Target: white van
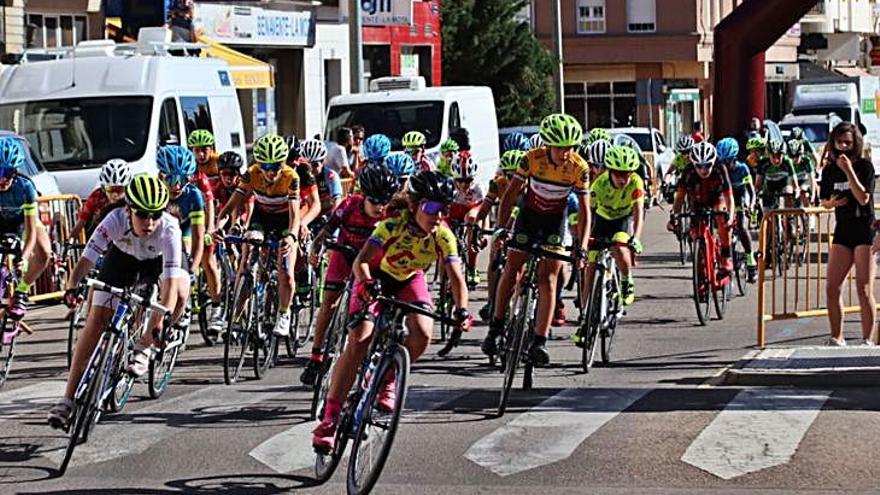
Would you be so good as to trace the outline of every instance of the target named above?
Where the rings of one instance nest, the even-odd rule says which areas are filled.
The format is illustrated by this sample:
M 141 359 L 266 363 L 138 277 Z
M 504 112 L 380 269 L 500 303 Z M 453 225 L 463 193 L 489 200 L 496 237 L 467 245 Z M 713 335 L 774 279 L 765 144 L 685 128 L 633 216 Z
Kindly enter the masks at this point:
M 214 59 L 170 55 L 169 48 L 181 52 L 181 45 L 150 41 L 143 31 L 138 44 L 117 44 L 109 40 L 85 41 L 72 48 L 52 50 L 26 51 L 20 64 L 10 67 L 0 75 L 0 129 L 10 130 L 27 138 L 39 160 L 56 178 L 63 192 L 86 196 L 96 187 L 99 168 L 110 158 L 120 158 L 132 163 L 134 172 L 156 171 L 155 161 L 157 146 L 171 142 L 185 145 L 186 136 L 194 129 L 209 129 L 215 134 L 218 151 L 234 150 L 245 156 L 243 127 L 238 99 L 226 62 Z
M 371 82 L 370 92 L 337 96 L 331 99 L 328 107 L 325 137 L 334 138 L 337 128 L 359 124 L 364 126 L 367 136 L 377 133 L 386 134 L 393 142 L 392 150 L 398 151 L 402 149 L 401 138 L 408 131 L 416 130 L 425 133 L 427 140 L 426 150 L 435 163 L 440 159 L 439 145 L 458 129 L 462 128 L 468 131 L 471 150 L 478 167 L 477 182 L 485 187 L 496 172 L 499 161 L 498 129 L 493 94 L 489 87 L 450 86 L 446 87 L 424 87 L 424 78 L 381 78 Z

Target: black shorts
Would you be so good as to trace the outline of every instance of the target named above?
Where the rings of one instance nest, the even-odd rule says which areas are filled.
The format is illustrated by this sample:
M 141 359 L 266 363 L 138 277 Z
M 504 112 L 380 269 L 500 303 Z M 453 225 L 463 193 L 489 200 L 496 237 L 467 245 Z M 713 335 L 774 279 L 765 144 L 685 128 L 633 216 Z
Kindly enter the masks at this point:
M 148 285 L 152 285 L 158 282 L 163 268 L 161 256 L 147 260 L 140 260 L 119 250 L 115 245 L 111 244 L 103 257 L 100 271 L 97 277 L 100 281 L 118 288 L 131 288 L 138 282 Z
M 24 221 L 23 219 L 19 221 L 0 220 L 0 235 L 6 235 L 10 234 L 15 235 L 19 237 L 24 241 L 24 232 L 25 228 Z
M 632 235 L 632 225 L 633 221 L 631 215 L 619 219 L 609 220 L 599 215 L 594 215 L 593 220 L 591 237 L 595 239 L 611 239 L 620 232 Z
M 874 236 L 874 232 L 872 227 L 873 219 L 867 218 L 853 219 L 847 222 L 836 224 L 833 235 L 833 244 L 840 245 L 854 250 L 857 246 L 872 245 Z
M 509 246 L 514 249 L 526 250 L 536 243 L 548 248 L 556 250 L 563 247 L 567 231 L 567 216 L 564 212 L 554 215 L 537 213 L 526 208 L 521 208 L 514 226 L 512 238 Z
M 279 240 L 284 236 L 289 227 L 289 217 L 288 213 L 268 213 L 257 208 L 255 208 L 251 217 L 248 230 L 260 231 L 264 233 L 267 239 Z

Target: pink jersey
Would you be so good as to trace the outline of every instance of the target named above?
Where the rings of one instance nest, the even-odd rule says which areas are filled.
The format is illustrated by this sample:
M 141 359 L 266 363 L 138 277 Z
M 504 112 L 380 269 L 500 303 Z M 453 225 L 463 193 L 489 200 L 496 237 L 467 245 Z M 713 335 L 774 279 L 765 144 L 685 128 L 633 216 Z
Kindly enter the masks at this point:
M 367 215 L 364 206 L 364 196 L 360 194 L 353 194 L 345 199 L 333 213 L 328 221 L 328 225 L 331 230 L 340 229 L 339 243 L 349 245 L 360 250 L 372 233 L 374 228 L 381 218 L 373 218 Z

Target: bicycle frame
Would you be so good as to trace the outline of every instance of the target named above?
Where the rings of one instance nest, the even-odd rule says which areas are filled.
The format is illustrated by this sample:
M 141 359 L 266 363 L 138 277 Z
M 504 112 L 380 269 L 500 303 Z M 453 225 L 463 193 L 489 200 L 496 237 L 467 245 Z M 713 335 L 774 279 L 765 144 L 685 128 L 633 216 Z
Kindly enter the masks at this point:
M 702 241 L 706 247 L 706 253 L 705 262 L 703 267 L 704 273 L 709 281 L 712 290 L 717 290 L 727 283 L 729 283 L 730 273 L 718 278 L 715 268 L 716 262 L 720 255 L 720 244 L 714 232 L 714 216 L 728 213 L 721 211 L 701 211 L 690 215 L 692 219 L 690 231 L 690 235 L 692 242 Z

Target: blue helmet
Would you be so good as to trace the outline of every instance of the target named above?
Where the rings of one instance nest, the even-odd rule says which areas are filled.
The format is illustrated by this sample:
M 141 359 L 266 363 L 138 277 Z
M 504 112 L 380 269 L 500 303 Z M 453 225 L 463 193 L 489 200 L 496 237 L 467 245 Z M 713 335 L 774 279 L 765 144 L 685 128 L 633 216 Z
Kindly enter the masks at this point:
M 720 140 L 716 145 L 717 159 L 722 162 L 728 162 L 735 159 L 739 153 L 739 144 L 733 137 L 727 137 Z
M 159 148 L 157 155 L 157 165 L 160 172 L 170 176 L 189 176 L 196 173 L 196 163 L 194 154 L 187 148 L 177 145 L 167 145 Z
M 0 138 L 0 168 L 5 169 L 18 169 L 24 164 L 26 159 L 24 150 L 18 140 L 12 137 Z
M 503 147 L 505 152 L 513 150 L 529 151 L 530 147 L 529 139 L 521 132 L 514 132 L 506 136 Z
M 405 153 L 395 153 L 387 156 L 385 160 L 384 165 L 395 174 L 398 178 L 412 176 L 416 170 L 415 163 L 411 157 Z
M 368 137 L 363 144 L 363 151 L 366 159 L 371 162 L 376 162 L 380 163 L 390 152 L 391 148 L 391 141 L 385 134 L 375 134 Z

